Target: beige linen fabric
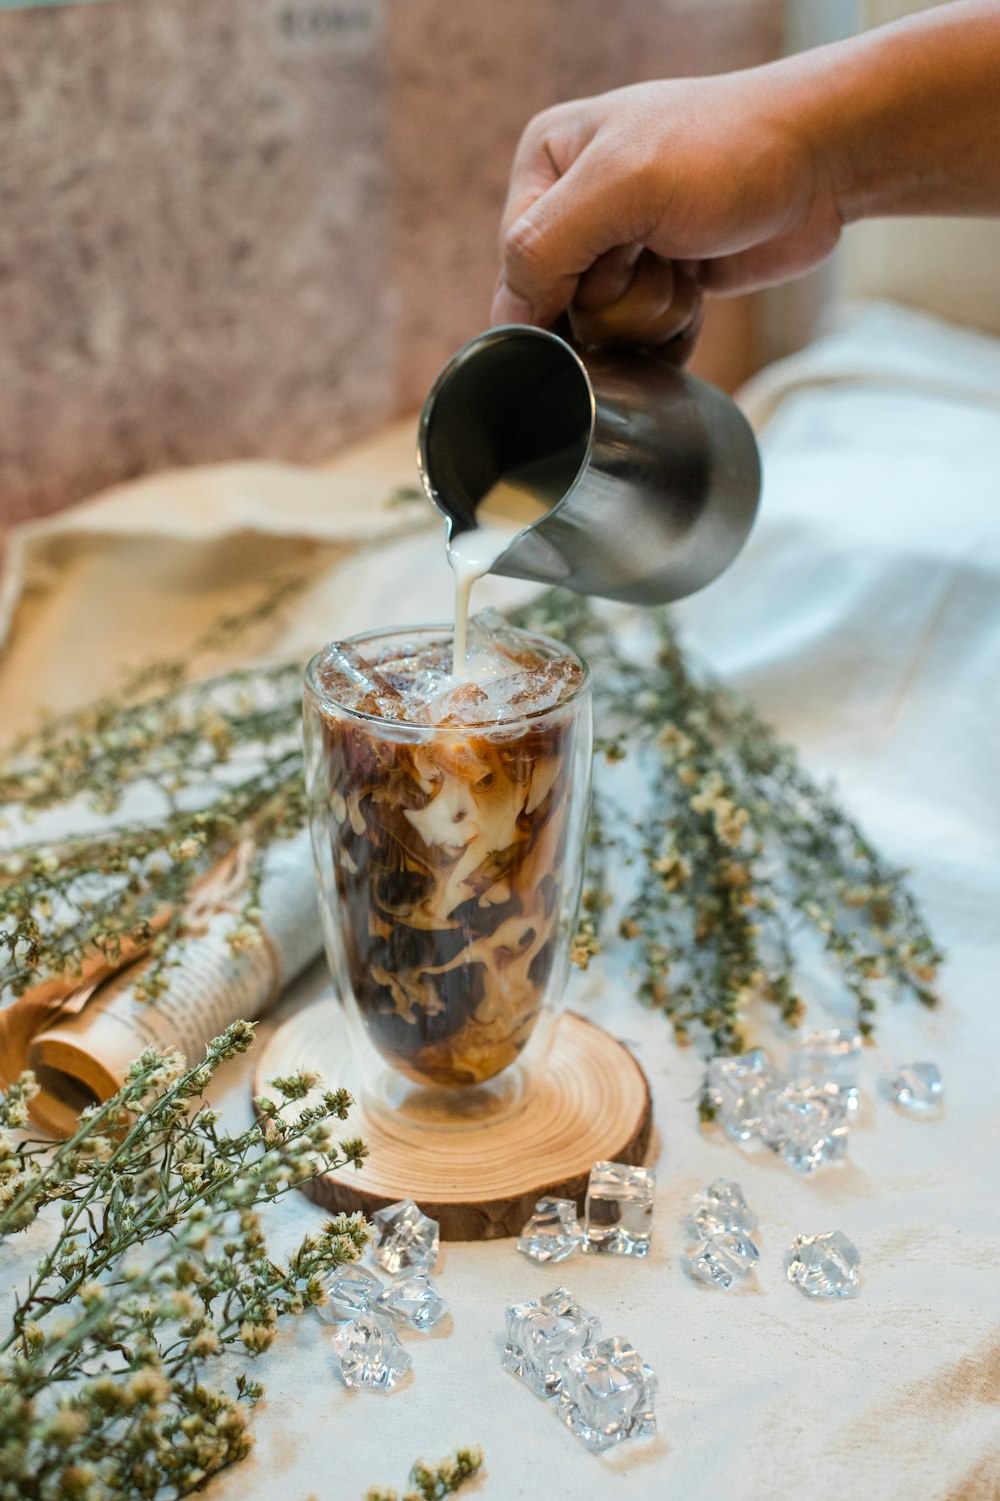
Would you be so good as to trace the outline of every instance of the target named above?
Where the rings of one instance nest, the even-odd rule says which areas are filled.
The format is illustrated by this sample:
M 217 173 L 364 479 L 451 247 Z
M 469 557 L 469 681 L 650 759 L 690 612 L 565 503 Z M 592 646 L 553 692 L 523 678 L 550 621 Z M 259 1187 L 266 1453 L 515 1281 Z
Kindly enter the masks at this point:
M 416 486 L 414 423 L 405 421 L 346 451 L 333 466 L 310 468 L 264 462 L 238 463 L 166 472 L 116 487 L 93 500 L 47 520 L 26 524 L 11 533 L 0 591 L 0 640 L 4 661 L 0 677 L 0 738 L 29 722 L 40 704 L 64 709 L 115 687 L 124 666 L 183 650 L 223 614 L 248 607 L 263 594 L 269 579 L 313 573 L 324 563 L 346 558 L 363 544 L 413 527 L 412 507 L 387 503 L 397 485 Z M 285 652 L 283 623 L 253 639 L 254 654 Z M 288 618 L 298 622 L 311 611 L 305 599 Z M 322 601 L 310 605 L 322 620 Z
M 862 1073 L 864 1095 L 846 1164 L 801 1181 L 769 1154 L 697 1132 L 693 1108 L 702 1066 L 693 1051 L 678 1052 L 662 1019 L 637 1004 L 624 958 L 615 945 L 572 987 L 570 1001 L 635 1047 L 651 1080 L 658 1123 L 656 1235 L 647 1262 L 580 1256 L 550 1271 L 528 1263 L 507 1243 L 444 1246 L 438 1275 L 454 1319 L 431 1335 L 409 1337 L 414 1373 L 393 1395 L 345 1392 L 332 1373 L 327 1328 L 309 1318 L 282 1335 L 258 1367 L 269 1397 L 254 1417 L 255 1453 L 208 1489 L 216 1501 L 248 1496 L 356 1501 L 372 1482 L 400 1485 L 412 1460 L 471 1440 L 483 1443 L 489 1468 L 480 1493 L 500 1501 L 591 1501 L 644 1495 L 726 1501 L 822 1501 L 852 1494 L 868 1501 L 994 1501 L 1000 1494 L 1000 1157 L 1000 819 L 996 786 L 1000 736 L 1000 345 L 880 307 L 753 387 L 747 403 L 766 423 L 764 511 L 748 549 L 727 576 L 679 609 L 689 644 L 758 704 L 819 776 L 836 775 L 843 799 L 892 859 L 909 866 L 929 918 L 951 955 L 939 1014 L 888 1005 Z M 114 662 L 183 643 L 226 601 L 249 598 L 261 572 L 380 531 L 384 540 L 334 567 L 265 649 L 306 651 L 332 633 L 449 613 L 439 527 L 378 505 L 388 486 L 413 479 L 408 437 L 399 431 L 319 475 L 257 466 L 147 481 L 79 511 L 68 532 L 57 523 L 18 538 L 24 592 L 0 675 L 0 713 L 19 720 L 33 698 L 85 697 L 111 677 Z M 595 1459 L 498 1361 L 504 1307 L 564 1283 L 601 1316 L 605 1332 L 629 1335 L 660 1376 L 659 1437 Z M 681 1273 L 681 1221 L 688 1195 L 718 1175 L 736 1178 L 760 1216 L 762 1260 L 756 1279 L 734 1296 L 698 1288 Z M 782 1277 L 783 1253 L 794 1235 L 841 1228 L 864 1257 L 863 1295 L 841 1306 L 809 1302 Z M 879 1080 L 895 1065 L 923 1057 L 939 1062 L 949 1094 L 942 1120 L 907 1120 L 878 1095 Z M 843 999 L 811 963 L 804 981 L 814 1023 L 844 1021 Z M 278 1244 L 292 1243 L 319 1214 L 293 1198 L 270 1217 Z M 225 1081 L 224 1106 L 233 1118 L 248 1118 L 248 1068 Z M 320 965 L 285 1003 L 302 1004 L 325 991 Z M 757 1039 L 780 1056 L 786 1041 L 763 1015 Z M 495 580 L 484 593 L 501 604 L 524 590 Z M 915 374 L 930 368 L 935 389 L 916 389 Z M 394 541 L 386 533 L 397 524 L 417 531 Z

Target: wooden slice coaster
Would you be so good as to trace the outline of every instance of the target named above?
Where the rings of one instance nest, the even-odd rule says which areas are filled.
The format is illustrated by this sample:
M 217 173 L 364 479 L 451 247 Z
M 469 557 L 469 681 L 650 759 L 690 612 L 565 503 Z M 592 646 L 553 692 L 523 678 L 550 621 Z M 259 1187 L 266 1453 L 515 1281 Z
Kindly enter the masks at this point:
M 343 1129 L 366 1140 L 370 1153 L 360 1171 L 349 1167 L 314 1180 L 302 1190 L 313 1200 L 333 1212 L 363 1211 L 366 1215 L 407 1197 L 439 1222 L 444 1240 L 494 1239 L 518 1234 L 540 1197 L 547 1194 L 576 1200 L 582 1209 L 590 1168 L 598 1159 L 642 1164 L 651 1137 L 652 1111 L 648 1081 L 633 1055 L 606 1031 L 572 1012 L 561 1017 L 544 1076 L 517 1113 L 490 1125 L 438 1131 L 356 1111 Z M 294 1015 L 268 1040 L 258 1065 L 253 1092 L 268 1093 L 266 1079 L 302 1069 L 320 1073 L 328 1087 L 350 1082 L 346 1069 L 346 1045 L 335 1004 L 328 998 Z

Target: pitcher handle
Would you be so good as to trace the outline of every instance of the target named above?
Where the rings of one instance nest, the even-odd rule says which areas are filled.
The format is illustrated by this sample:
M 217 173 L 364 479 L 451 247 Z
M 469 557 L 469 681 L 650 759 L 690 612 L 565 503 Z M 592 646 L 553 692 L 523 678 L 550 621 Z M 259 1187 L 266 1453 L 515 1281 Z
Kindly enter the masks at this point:
M 697 317 L 701 293 L 694 280 L 674 263 L 645 250 L 637 261 L 629 287 L 616 302 L 598 312 L 591 312 L 572 305 L 556 320 L 553 330 L 577 351 L 592 347 L 623 347 L 658 350 L 689 330 Z M 644 330 L 643 338 L 637 339 L 634 332 L 638 326 Z

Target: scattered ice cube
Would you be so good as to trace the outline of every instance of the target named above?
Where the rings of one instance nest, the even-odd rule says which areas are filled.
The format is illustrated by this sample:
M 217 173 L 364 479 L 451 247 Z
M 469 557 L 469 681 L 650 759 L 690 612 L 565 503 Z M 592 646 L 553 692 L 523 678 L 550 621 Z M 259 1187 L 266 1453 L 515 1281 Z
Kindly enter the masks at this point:
M 860 1256 L 855 1246 L 843 1232 L 835 1231 L 813 1236 L 799 1236 L 793 1242 L 786 1257 L 786 1274 L 789 1281 L 798 1286 L 807 1295 L 818 1298 L 845 1298 L 857 1296 L 860 1284 Z
M 538 1201 L 532 1215 L 525 1225 L 516 1244 L 517 1250 L 534 1261 L 541 1263 L 562 1261 L 575 1252 L 581 1245 L 583 1234 L 578 1218 L 576 1203 L 572 1200 L 544 1197 Z
M 918 1114 L 933 1111 L 939 1107 L 944 1098 L 944 1087 L 939 1070 L 935 1064 L 930 1062 L 918 1062 L 900 1068 L 890 1082 L 889 1091 L 894 1103 L 905 1110 Z
M 798 1172 L 809 1174 L 823 1164 L 841 1159 L 846 1155 L 848 1140 L 847 1114 L 848 1106 L 845 1094 L 834 1084 L 815 1084 L 809 1081 L 793 1081 L 766 1093 L 763 1103 L 760 1133 L 766 1144 Z
M 778 1077 L 763 1049 L 756 1049 L 735 1057 L 714 1057 L 708 1064 L 707 1084 L 709 1097 L 716 1109 L 718 1121 L 727 1135 L 733 1140 L 744 1141 L 754 1136 L 759 1129 L 765 1091 L 778 1083 Z
M 793 1077 L 800 1080 L 808 1079 L 818 1083 L 835 1083 L 843 1091 L 848 1109 L 853 1112 L 858 1106 L 858 1070 L 862 1049 L 862 1038 L 858 1029 L 802 1029 L 798 1034 L 796 1050 L 792 1053 L 791 1072 Z
M 438 1223 L 424 1214 L 412 1200 L 406 1199 L 376 1212 L 372 1218 L 375 1235 L 374 1260 L 391 1275 L 410 1268 L 425 1269 L 433 1267 L 438 1255 L 440 1238 Z
M 592 1168 L 589 1179 L 585 1210 L 585 1251 L 640 1257 L 648 1254 L 652 1228 L 655 1173 L 649 1169 L 616 1162 L 598 1162 Z
M 749 1235 L 741 1231 L 715 1233 L 687 1252 L 684 1258 L 685 1267 L 693 1280 L 712 1286 L 728 1289 L 748 1275 L 759 1261 L 759 1251 Z
M 793 1071 L 796 1077 L 813 1079 L 817 1082 L 832 1082 L 844 1087 L 856 1087 L 858 1065 L 862 1050 L 862 1037 L 857 1029 L 801 1029 L 796 1040 L 797 1045 L 793 1058 Z
M 340 1376 L 347 1387 L 379 1388 L 389 1391 L 410 1368 L 411 1358 L 399 1341 L 390 1321 L 369 1310 L 341 1327 L 332 1335 L 334 1353 Z
M 560 1287 L 534 1301 L 511 1306 L 506 1311 L 506 1341 L 503 1365 L 520 1378 L 540 1397 L 551 1397 L 561 1389 L 565 1359 L 589 1345 L 601 1333 L 597 1316 L 582 1308 L 567 1288 Z
M 656 1430 L 655 1403 L 657 1379 L 650 1366 L 644 1362 L 629 1342 L 620 1337 L 611 1337 L 572 1355 L 566 1360 L 559 1398 L 559 1415 L 592 1452 L 601 1452 L 616 1444 L 636 1437 L 652 1435 Z
M 431 1277 L 425 1271 L 414 1271 L 397 1277 L 377 1299 L 373 1306 L 376 1313 L 388 1313 L 399 1322 L 421 1331 L 434 1327 L 448 1313 L 448 1305 L 441 1297 Z
M 758 1217 L 748 1205 L 738 1184 L 732 1181 L 720 1178 L 692 1197 L 690 1212 L 684 1224 L 694 1240 L 703 1240 L 720 1232 L 751 1232 L 757 1227 Z
M 316 1307 L 320 1317 L 329 1322 L 339 1323 L 348 1322 L 367 1310 L 382 1291 L 383 1285 L 380 1279 L 365 1267 L 355 1264 L 350 1264 L 335 1269 L 329 1276 L 325 1284 L 328 1301 Z

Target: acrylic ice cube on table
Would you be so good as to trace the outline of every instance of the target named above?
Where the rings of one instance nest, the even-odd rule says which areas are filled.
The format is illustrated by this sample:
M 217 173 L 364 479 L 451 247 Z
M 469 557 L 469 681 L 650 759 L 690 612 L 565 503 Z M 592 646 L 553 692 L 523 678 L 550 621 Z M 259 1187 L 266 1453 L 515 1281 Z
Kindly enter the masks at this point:
M 509 1307 L 506 1312 L 506 1340 L 503 1359 L 504 1366 L 521 1379 L 539 1396 L 549 1398 L 559 1392 L 562 1386 L 565 1363 L 569 1357 L 585 1349 L 600 1334 L 600 1322 L 596 1315 L 584 1308 L 566 1288 L 560 1287 L 538 1299 Z
M 743 1280 L 753 1271 L 760 1259 L 759 1250 L 747 1232 L 735 1230 L 712 1233 L 686 1253 L 683 1259 L 685 1269 L 692 1280 L 727 1290 Z
M 564 1363 L 558 1401 L 560 1414 L 567 1425 L 591 1451 L 599 1453 L 629 1439 L 651 1436 L 656 1430 L 655 1403 L 658 1383 L 653 1371 L 628 1341 L 619 1336 L 600 1340 L 591 1346 L 568 1357 Z
M 424 1213 L 411 1199 L 405 1199 L 378 1211 L 371 1217 L 375 1248 L 374 1253 L 377 1264 L 392 1275 L 409 1269 L 430 1270 L 437 1259 L 440 1241 L 440 1228 L 438 1222 Z
M 525 1224 L 517 1241 L 517 1249 L 528 1258 L 540 1263 L 562 1261 L 578 1250 L 583 1242 L 583 1231 L 579 1221 L 575 1201 L 548 1197 L 538 1201 L 530 1218 Z
M 584 1225 L 585 1237 L 584 1249 L 591 1254 L 606 1253 L 624 1256 L 643 1257 L 648 1254 L 653 1225 L 653 1201 L 655 1174 L 648 1169 L 619 1162 L 602 1161 L 595 1164 L 591 1171 L 587 1190 Z
M 861 1257 L 853 1242 L 840 1230 L 816 1235 L 805 1235 L 797 1237 L 787 1253 L 785 1266 L 788 1280 L 810 1297 L 821 1299 L 838 1299 L 856 1297 L 860 1288 Z
M 426 1271 L 400 1274 L 378 1297 L 372 1306 L 376 1313 L 390 1315 L 398 1324 L 422 1331 L 430 1329 L 438 1325 L 448 1312 L 448 1304 L 440 1295 L 436 1283 Z
M 335 1367 L 347 1387 L 375 1388 L 390 1391 L 411 1368 L 412 1358 L 399 1341 L 390 1317 L 368 1311 L 342 1326 L 331 1336 Z

